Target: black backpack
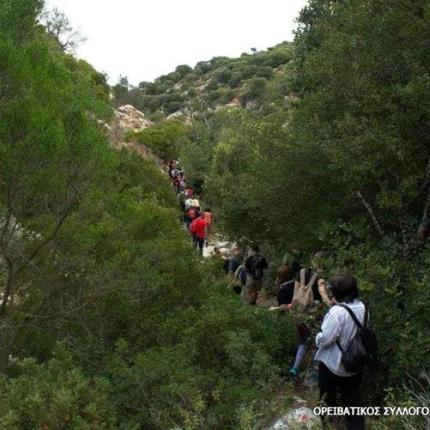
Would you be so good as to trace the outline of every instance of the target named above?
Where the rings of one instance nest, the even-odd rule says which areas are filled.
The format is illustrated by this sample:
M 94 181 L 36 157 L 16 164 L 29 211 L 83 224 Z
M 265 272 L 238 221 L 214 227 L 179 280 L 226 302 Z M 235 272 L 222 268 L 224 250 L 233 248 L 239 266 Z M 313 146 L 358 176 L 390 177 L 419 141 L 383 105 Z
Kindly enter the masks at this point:
M 249 257 L 248 258 L 245 263 L 245 267 L 247 271 L 254 280 L 261 280 L 263 277 L 263 269 L 264 264 L 263 259 L 264 258 L 257 254 Z
M 364 324 L 361 324 L 352 310 L 347 305 L 341 304 L 337 304 L 347 310 L 357 327 L 357 332 L 352 340 L 348 344 L 344 350 L 338 341 L 336 342 L 342 353 L 341 362 L 347 372 L 356 373 L 361 372 L 367 364 L 375 363 L 378 353 L 378 346 L 375 333 L 367 326 L 368 316 L 368 311 L 366 307 L 365 308 Z

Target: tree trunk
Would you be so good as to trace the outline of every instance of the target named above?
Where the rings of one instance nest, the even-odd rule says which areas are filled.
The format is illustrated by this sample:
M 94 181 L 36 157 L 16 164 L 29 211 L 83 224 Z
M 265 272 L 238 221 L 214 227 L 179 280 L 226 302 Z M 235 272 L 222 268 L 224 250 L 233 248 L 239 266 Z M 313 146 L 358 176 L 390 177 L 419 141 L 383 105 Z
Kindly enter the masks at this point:
M 430 158 L 427 166 L 427 170 L 426 191 L 426 198 L 424 206 L 423 214 L 422 219 L 423 222 L 428 219 L 429 215 L 430 207 Z
M 356 194 L 359 198 L 368 212 L 374 226 L 378 232 L 381 237 L 384 237 L 385 234 L 376 216 L 372 207 L 366 200 L 363 195 L 360 191 L 356 191 Z

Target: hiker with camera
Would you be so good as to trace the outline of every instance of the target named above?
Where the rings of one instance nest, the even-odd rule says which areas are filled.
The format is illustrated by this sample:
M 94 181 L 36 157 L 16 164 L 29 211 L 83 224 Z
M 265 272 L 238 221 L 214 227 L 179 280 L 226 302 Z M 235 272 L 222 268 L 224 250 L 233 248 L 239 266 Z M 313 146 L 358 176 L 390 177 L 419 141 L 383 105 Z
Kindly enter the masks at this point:
M 356 280 L 350 276 L 337 276 L 332 281 L 331 291 L 334 297 L 334 303 L 325 317 L 320 331 L 316 337 L 317 352 L 315 356 L 315 361 L 319 362 L 318 380 L 321 400 L 328 406 L 336 406 L 336 395 L 339 390 L 343 407 L 353 407 L 360 406 L 360 390 L 364 366 L 377 358 L 377 344 L 375 335 L 367 326 L 369 316 L 365 305 L 358 299 L 359 294 Z M 348 430 L 360 430 L 364 428 L 364 416 L 347 416 Z

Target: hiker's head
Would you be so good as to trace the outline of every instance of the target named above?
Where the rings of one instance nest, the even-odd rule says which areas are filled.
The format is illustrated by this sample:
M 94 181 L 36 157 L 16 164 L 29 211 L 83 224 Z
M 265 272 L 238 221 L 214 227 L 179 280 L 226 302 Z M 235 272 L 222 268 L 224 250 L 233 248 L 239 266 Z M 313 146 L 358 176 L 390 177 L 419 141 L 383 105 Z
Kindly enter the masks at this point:
M 254 243 L 251 247 L 251 251 L 255 253 L 259 253 L 260 252 L 260 248 L 259 245 L 255 244 Z
M 277 276 L 277 280 L 279 284 L 282 284 L 293 279 L 294 278 L 294 274 L 292 270 L 287 266 L 282 266 L 278 269 Z
M 353 300 L 359 297 L 358 289 L 356 280 L 352 276 L 346 275 L 339 275 L 334 277 L 331 283 L 332 286 L 331 291 L 335 299 L 338 303 L 345 302 L 349 303 L 355 301 Z
M 311 260 L 311 261 L 313 268 L 320 269 L 324 267 L 325 256 L 325 252 L 324 251 L 320 251 L 316 253 Z

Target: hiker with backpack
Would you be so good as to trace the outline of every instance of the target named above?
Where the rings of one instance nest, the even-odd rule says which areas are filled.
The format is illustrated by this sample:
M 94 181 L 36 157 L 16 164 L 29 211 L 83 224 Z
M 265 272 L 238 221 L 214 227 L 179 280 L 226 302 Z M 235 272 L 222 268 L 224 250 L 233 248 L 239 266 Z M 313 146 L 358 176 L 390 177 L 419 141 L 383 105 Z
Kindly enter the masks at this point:
M 252 305 L 256 305 L 257 300 L 258 296 L 258 292 L 262 289 L 263 282 L 264 272 L 268 267 L 265 257 L 261 256 L 260 253 L 259 246 L 254 244 L 251 249 L 249 256 L 245 259 L 244 264 L 245 269 L 246 273 L 246 283 L 245 287 L 242 291 L 247 302 Z
M 271 310 L 279 309 L 286 310 L 290 308 L 293 299 L 295 283 L 293 270 L 287 266 L 280 266 L 277 272 L 276 282 L 279 287 L 278 294 L 277 292 L 278 308 L 271 308 Z
M 319 364 L 318 380 L 321 400 L 328 406 L 336 406 L 336 395 L 339 390 L 343 407 L 355 407 L 360 406 L 360 393 L 363 371 L 365 364 L 375 359 L 377 352 L 377 345 L 374 333 L 367 327 L 368 313 L 365 305 L 358 299 L 359 294 L 356 280 L 350 276 L 336 276 L 331 283 L 334 300 L 334 304 L 326 315 L 322 324 L 321 330 L 316 336 L 316 345 L 318 349 L 315 359 Z M 364 428 L 364 416 L 347 416 L 348 430 L 360 430 Z
M 202 214 L 201 214 L 193 220 L 190 226 L 190 233 L 192 234 L 193 240 L 199 250 L 200 254 L 203 254 L 203 250 L 206 239 L 207 232 L 207 228 L 205 220 Z
M 196 207 L 192 206 L 187 210 L 185 212 L 185 222 L 187 229 L 190 229 L 190 227 L 194 220 L 198 218 L 200 215 L 200 213 Z
M 332 301 L 329 296 L 326 282 L 320 276 L 323 271 L 323 262 L 325 255 L 322 250 L 314 255 L 311 268 L 304 268 L 297 274 L 295 284 L 291 308 L 295 313 L 297 318 L 301 320 L 297 326 L 299 341 L 294 363 L 289 372 L 293 378 L 297 378 L 299 374 L 302 363 L 309 349 L 312 331 L 310 325 L 318 319 L 323 309 L 322 302 L 327 307 L 332 306 Z M 321 304 L 318 306 L 314 305 Z

